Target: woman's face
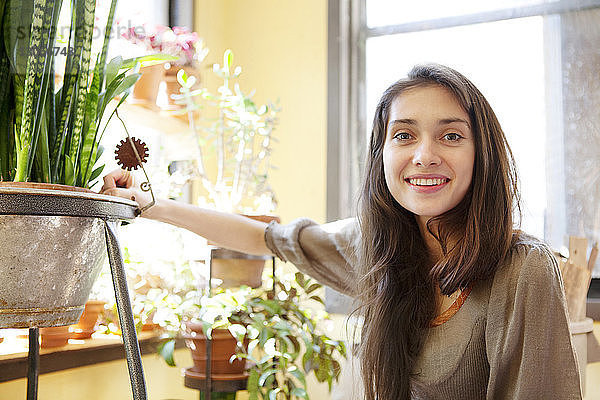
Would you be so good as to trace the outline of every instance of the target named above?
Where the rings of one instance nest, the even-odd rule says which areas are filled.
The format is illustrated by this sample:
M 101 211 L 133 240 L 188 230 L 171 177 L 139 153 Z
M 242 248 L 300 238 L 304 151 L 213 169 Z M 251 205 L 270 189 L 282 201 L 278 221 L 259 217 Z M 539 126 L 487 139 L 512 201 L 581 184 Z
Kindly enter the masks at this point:
M 396 201 L 407 210 L 418 216 L 421 221 L 437 216 L 455 207 L 463 199 L 471 184 L 475 154 L 475 145 L 468 115 L 449 90 L 441 86 L 432 85 L 409 89 L 396 97 L 391 106 L 383 153 L 383 159 L 386 183 L 389 190 Z

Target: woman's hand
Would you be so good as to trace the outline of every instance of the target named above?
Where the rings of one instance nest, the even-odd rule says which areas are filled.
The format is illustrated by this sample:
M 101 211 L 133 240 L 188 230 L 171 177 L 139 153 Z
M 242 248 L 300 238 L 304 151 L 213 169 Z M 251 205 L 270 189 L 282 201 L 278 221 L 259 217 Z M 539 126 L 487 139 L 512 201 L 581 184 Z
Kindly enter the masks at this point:
M 117 169 L 104 176 L 104 184 L 100 191 L 100 194 L 110 195 L 132 200 L 138 203 L 139 207 L 142 208 L 152 201 L 151 193 L 142 191 L 139 187 L 136 186 L 135 180 L 130 171 L 119 169 Z M 146 210 L 143 216 L 146 216 Z

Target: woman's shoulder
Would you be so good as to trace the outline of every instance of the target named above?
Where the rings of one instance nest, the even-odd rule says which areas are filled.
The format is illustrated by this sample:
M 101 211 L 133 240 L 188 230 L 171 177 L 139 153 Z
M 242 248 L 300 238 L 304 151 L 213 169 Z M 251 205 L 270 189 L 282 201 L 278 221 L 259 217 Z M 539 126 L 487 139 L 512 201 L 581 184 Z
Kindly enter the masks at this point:
M 506 259 L 497 270 L 494 277 L 494 286 L 502 285 L 515 288 L 520 283 L 526 283 L 535 285 L 560 280 L 560 273 L 557 262 L 549 246 L 541 240 L 531 235 L 521 232 L 517 232 L 512 246 Z

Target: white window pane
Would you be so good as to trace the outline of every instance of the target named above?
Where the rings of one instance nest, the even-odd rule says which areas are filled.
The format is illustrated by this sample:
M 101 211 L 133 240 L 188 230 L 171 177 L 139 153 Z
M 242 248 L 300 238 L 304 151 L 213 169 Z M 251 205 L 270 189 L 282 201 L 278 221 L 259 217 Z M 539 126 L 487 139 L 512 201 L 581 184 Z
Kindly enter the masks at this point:
M 544 3 L 544 0 L 452 0 L 454 1 L 442 0 L 404 1 L 378 0 L 366 0 L 367 20 L 367 27 L 374 27 L 398 24 L 416 21 L 426 20 L 470 14 L 522 6 L 526 6 Z
M 522 228 L 539 237 L 544 237 L 544 214 L 546 202 L 545 171 L 545 99 L 543 17 L 533 17 L 476 25 L 372 38 L 367 41 L 366 53 L 367 93 L 367 117 L 370 124 L 380 94 L 392 83 L 405 75 L 416 63 L 437 62 L 456 69 L 473 81 L 486 97 L 495 111 L 512 148 L 519 170 L 524 207 Z

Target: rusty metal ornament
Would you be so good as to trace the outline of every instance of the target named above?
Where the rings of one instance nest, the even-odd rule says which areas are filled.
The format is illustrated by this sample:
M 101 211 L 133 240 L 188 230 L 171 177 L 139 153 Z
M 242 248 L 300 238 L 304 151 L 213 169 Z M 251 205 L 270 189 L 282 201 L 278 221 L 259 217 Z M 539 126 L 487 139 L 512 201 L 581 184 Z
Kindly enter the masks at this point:
M 115 151 L 115 158 L 120 166 L 128 171 L 135 170 L 142 166 L 142 163 L 145 163 L 149 154 L 147 145 L 139 139 L 132 137 L 128 137 L 128 138 L 121 140 Z

